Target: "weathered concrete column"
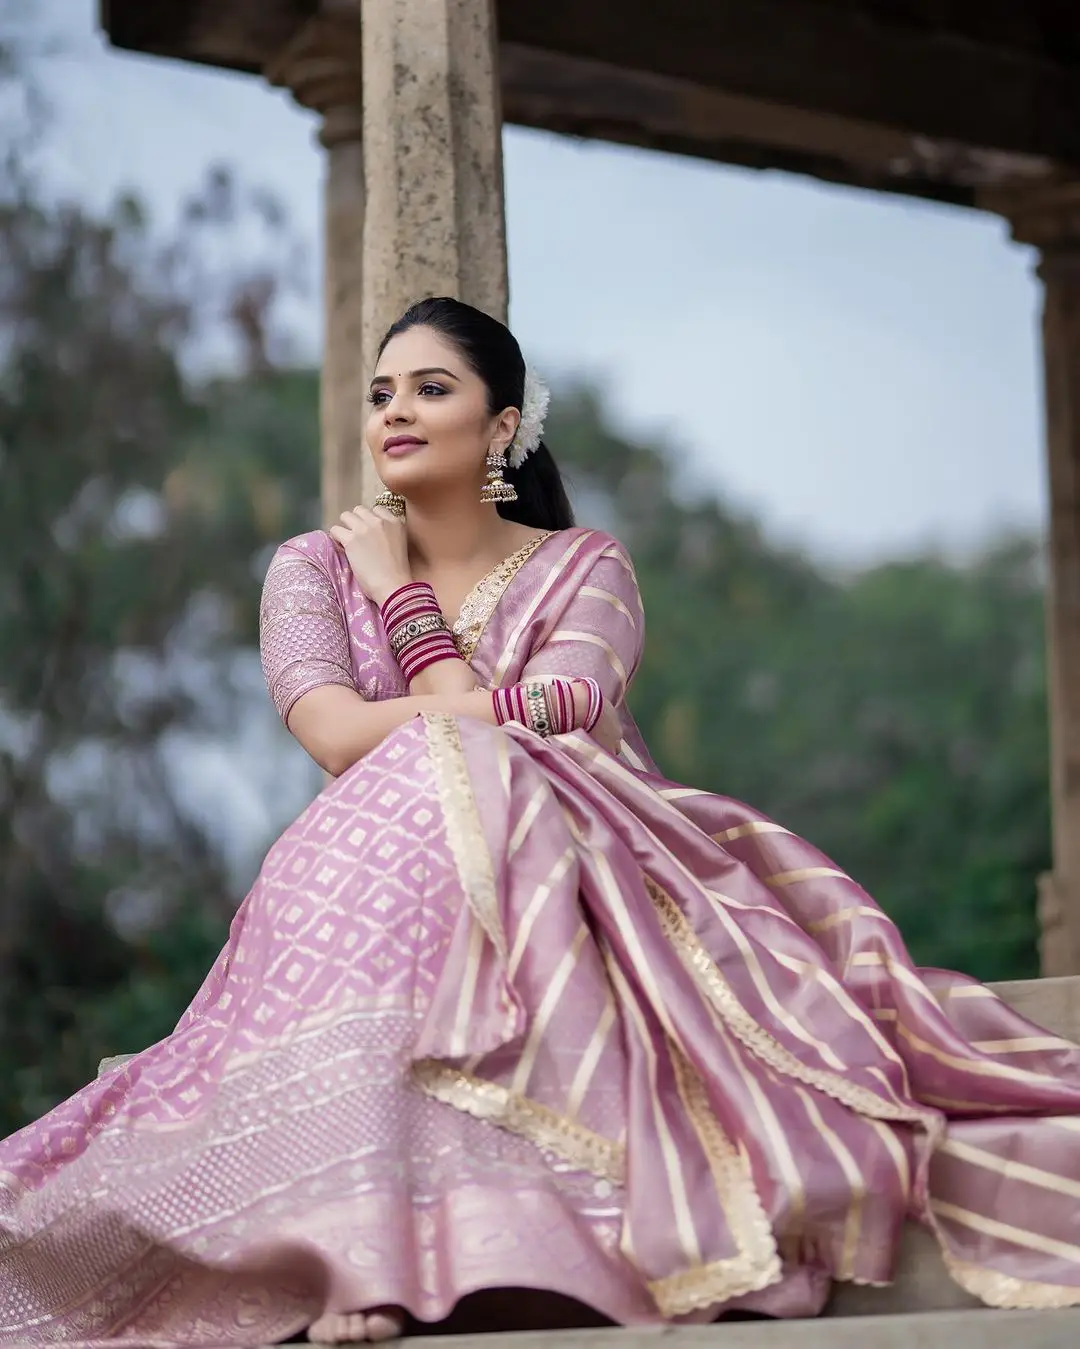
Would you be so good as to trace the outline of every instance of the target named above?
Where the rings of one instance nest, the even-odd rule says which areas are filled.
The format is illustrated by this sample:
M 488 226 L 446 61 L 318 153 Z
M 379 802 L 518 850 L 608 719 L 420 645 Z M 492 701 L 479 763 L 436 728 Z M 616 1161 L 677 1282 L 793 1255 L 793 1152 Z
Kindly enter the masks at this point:
M 359 0 L 326 0 L 323 14 L 313 18 L 265 72 L 270 82 L 288 87 L 300 103 L 322 114 L 321 141 L 327 150 L 324 185 L 324 335 L 321 386 L 321 490 L 324 522 L 333 524 L 342 510 L 372 498 L 378 490 L 364 442 L 366 380 L 363 359 L 363 239 L 365 203 L 362 92 L 362 49 Z
M 502 123 L 493 0 L 363 0 L 364 132 L 367 195 L 364 234 L 363 367 L 371 372 L 377 344 L 389 324 L 414 300 L 439 293 L 458 297 L 505 321 L 508 295 L 501 140 Z
M 1041 255 L 1039 273 L 1044 285 L 1043 331 L 1046 436 L 1049 483 L 1049 554 L 1047 612 L 1053 830 L 1053 871 L 1040 880 L 1041 963 L 1044 976 L 1080 974 L 1080 182 L 1054 182 L 995 195 L 987 204 L 1008 217 L 1017 241 L 1037 246 Z

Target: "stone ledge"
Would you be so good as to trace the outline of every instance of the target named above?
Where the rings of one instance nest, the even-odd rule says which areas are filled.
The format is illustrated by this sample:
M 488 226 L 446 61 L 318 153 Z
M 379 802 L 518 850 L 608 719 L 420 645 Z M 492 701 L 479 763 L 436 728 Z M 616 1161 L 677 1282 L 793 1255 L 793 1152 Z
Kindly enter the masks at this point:
M 903 1234 L 897 1260 L 895 1281 L 887 1287 L 870 1287 L 848 1283 L 836 1284 L 826 1311 L 826 1317 L 856 1318 L 869 1316 L 878 1317 L 914 1312 L 926 1314 L 930 1312 L 953 1313 L 965 1310 L 987 1310 L 981 1301 L 963 1289 L 947 1273 L 937 1242 L 931 1232 L 916 1223 L 907 1223 Z M 1075 1332 L 1080 1345 L 1080 1318 Z
M 1018 1349 L 1074 1349 L 1080 1341 L 1080 1311 L 980 1311 L 929 1313 L 848 1318 L 842 1321 L 811 1319 L 784 1321 L 733 1322 L 697 1327 L 543 1331 L 410 1337 L 400 1342 L 404 1349 L 655 1349 L 662 1343 L 663 1349 Z M 12 1349 L 36 1349 L 29 1343 L 12 1345 Z M 280 1346 L 263 1345 L 251 1349 L 276 1349 Z
M 410 1338 L 402 1342 L 404 1349 L 655 1349 L 662 1343 L 664 1349 L 1018 1349 L 1075 1349 L 1080 1342 L 1080 1312 L 995 1312 L 977 1311 L 850 1318 L 839 1322 L 826 1319 L 789 1321 L 727 1322 L 716 1325 L 662 1330 L 629 1328 Z
M 1071 976 L 999 983 L 991 985 L 1003 1000 L 1025 1017 L 1048 1030 L 1080 1044 L 1080 975 Z

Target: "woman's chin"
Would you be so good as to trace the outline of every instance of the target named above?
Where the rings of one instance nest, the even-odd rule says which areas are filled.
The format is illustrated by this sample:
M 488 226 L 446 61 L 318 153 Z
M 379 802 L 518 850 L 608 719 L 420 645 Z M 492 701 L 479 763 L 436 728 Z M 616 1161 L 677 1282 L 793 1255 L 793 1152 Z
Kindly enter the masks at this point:
M 439 490 L 441 484 L 445 488 L 447 479 L 442 476 L 435 477 L 420 463 L 398 463 L 384 462 L 380 467 L 379 476 L 385 490 L 402 496 L 408 499 L 420 500 Z
M 378 475 L 385 490 L 406 497 L 413 493 L 418 483 L 419 474 L 401 471 L 401 466 L 396 464 L 384 463 L 379 466 Z

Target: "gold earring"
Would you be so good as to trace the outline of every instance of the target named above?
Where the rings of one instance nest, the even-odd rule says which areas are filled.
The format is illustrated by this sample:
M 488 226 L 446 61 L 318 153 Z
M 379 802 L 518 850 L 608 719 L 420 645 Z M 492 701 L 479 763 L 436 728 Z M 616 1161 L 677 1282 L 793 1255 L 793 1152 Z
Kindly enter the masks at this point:
M 373 508 L 382 508 L 398 518 L 404 518 L 406 513 L 406 499 L 402 496 L 385 490 L 377 496 L 373 503 Z
M 488 467 L 487 480 L 481 490 L 480 498 L 482 503 L 489 504 L 510 503 L 518 500 L 518 495 L 514 487 L 503 478 L 505 460 L 501 452 L 489 451 L 486 461 Z

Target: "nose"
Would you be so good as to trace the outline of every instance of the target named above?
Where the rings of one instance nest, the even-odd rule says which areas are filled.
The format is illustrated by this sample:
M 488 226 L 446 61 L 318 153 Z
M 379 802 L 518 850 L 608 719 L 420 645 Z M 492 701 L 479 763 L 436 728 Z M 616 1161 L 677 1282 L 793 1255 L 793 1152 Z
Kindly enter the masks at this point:
M 399 390 L 393 393 L 391 399 L 383 405 L 385 425 L 389 426 L 413 421 L 413 416 L 410 401 L 403 392 Z

